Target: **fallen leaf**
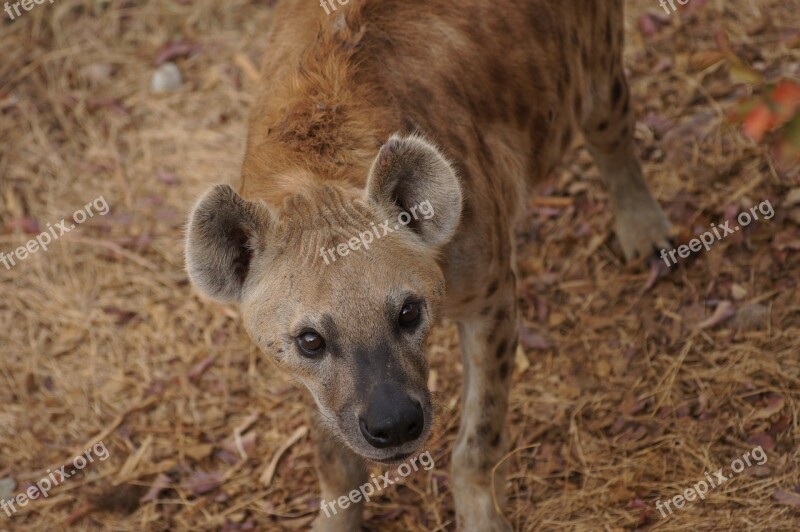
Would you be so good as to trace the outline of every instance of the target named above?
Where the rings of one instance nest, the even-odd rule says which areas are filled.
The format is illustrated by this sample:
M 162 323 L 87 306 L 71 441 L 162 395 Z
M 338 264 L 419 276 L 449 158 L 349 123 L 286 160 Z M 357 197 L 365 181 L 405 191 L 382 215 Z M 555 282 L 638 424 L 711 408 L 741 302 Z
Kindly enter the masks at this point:
M 713 327 L 722 323 L 736 314 L 731 302 L 724 300 L 718 304 L 712 316 L 698 324 L 697 327 L 701 330 Z
M 769 451 L 775 449 L 775 441 L 770 435 L 766 434 L 756 434 L 749 437 L 746 441 L 749 444 L 755 446 L 760 446 L 764 450 Z
M 548 319 L 549 313 L 549 307 L 545 298 L 537 296 L 535 300 L 535 305 L 537 320 L 541 323 L 546 323 Z
M 201 495 L 210 492 L 222 485 L 224 478 L 224 474 L 218 471 L 214 472 L 209 472 L 197 471 L 190 476 L 184 485 L 187 489 L 191 490 L 194 495 Z
M 772 238 L 772 247 L 779 251 L 791 250 L 794 251 L 800 251 L 800 232 L 795 228 L 790 228 L 779 232 Z
M 541 335 L 532 331 L 526 327 L 520 327 L 519 336 L 520 342 L 525 346 L 532 349 L 542 350 L 549 349 L 551 346 L 549 341 Z
M 518 345 L 515 355 L 515 372 L 520 374 L 525 372 L 530 366 L 530 363 L 522 347 L 522 345 Z
M 741 284 L 734 283 L 731 287 L 731 297 L 736 301 L 740 301 L 747 296 L 747 291 Z
M 690 70 L 695 71 L 703 70 L 724 60 L 726 55 L 718 51 L 708 50 L 706 51 L 700 51 L 692 54 L 689 59 L 689 66 Z
M 645 13 L 639 17 L 638 22 L 639 29 L 641 34 L 646 37 L 651 37 L 657 33 L 658 29 L 657 23 L 654 19 L 649 13 Z
M 213 364 L 217 356 L 210 356 L 193 366 L 189 372 L 187 376 L 190 382 L 194 382 L 198 381 L 202 376 Z
M 197 52 L 200 49 L 198 45 L 184 41 L 174 41 L 164 45 L 157 55 L 154 61 L 155 66 L 159 66 L 174 59 L 187 56 Z
M 160 473 L 154 480 L 150 488 L 146 494 L 140 498 L 140 503 L 143 504 L 156 500 L 162 491 L 171 486 L 172 480 L 167 475 Z
M 750 36 L 754 36 L 762 33 L 768 30 L 772 27 L 772 21 L 770 17 L 765 15 L 753 24 L 747 29 L 747 34 Z
M 174 186 L 180 184 L 180 181 L 175 174 L 162 170 L 157 170 L 156 175 L 163 183 L 169 186 Z
M 771 94 L 771 100 L 779 106 L 778 112 L 781 122 L 788 121 L 795 113 L 800 103 L 800 84 L 789 80 L 784 80 L 778 84 Z
M 32 235 L 40 233 L 40 226 L 37 220 L 31 217 L 21 217 L 12 219 L 6 223 L 4 232 L 9 233 L 15 230 L 19 230 L 26 234 Z
M 639 292 L 641 296 L 651 289 L 655 285 L 659 278 L 664 277 L 669 274 L 669 267 L 665 264 L 663 260 L 656 258 L 648 258 L 649 264 L 648 276 L 645 282 Z
M 776 437 L 786 431 L 791 425 L 791 418 L 787 415 L 782 415 L 774 422 L 772 424 L 768 430 L 769 434 Z
M 634 395 L 630 394 L 625 397 L 625 398 L 619 408 L 619 412 L 627 416 L 632 416 L 636 414 L 642 410 L 647 404 L 648 400 L 641 400 L 637 399 Z
M 800 506 L 800 494 L 793 492 L 788 492 L 779 488 L 775 493 L 774 496 L 775 501 L 781 504 L 796 506 Z
M 720 51 L 727 56 L 731 58 L 737 58 L 737 55 L 733 51 L 728 37 L 725 31 L 720 29 L 716 31 L 714 35 L 714 39 Z
M 611 364 L 608 360 L 604 359 L 600 359 L 595 365 L 595 374 L 599 377 L 604 379 L 611 375 L 612 368 Z
M 213 444 L 200 444 L 196 445 L 193 445 L 185 449 L 184 453 L 191 458 L 196 461 L 200 461 L 210 456 L 214 448 Z
M 731 63 L 730 72 L 731 79 L 736 82 L 742 83 L 755 84 L 755 85 L 763 83 L 764 81 L 762 74 L 750 66 L 737 59 Z
M 109 81 L 113 73 L 113 65 L 106 63 L 91 63 L 80 68 L 77 75 L 93 86 L 99 86 Z
M 777 394 L 771 393 L 768 397 L 766 406 L 756 411 L 751 418 L 753 420 L 764 419 L 769 418 L 781 411 L 784 407 L 785 401 L 783 397 Z
M 652 74 L 656 74 L 668 71 L 672 69 L 674 65 L 674 60 L 671 58 L 665 58 L 660 59 L 652 69 L 650 73 Z
M 800 204 L 800 187 L 790 190 L 783 202 L 783 206 L 788 208 L 789 207 Z
M 115 306 L 106 306 L 101 308 L 105 313 L 110 315 L 115 316 L 115 324 L 121 326 L 127 325 L 132 320 L 138 316 L 137 312 L 133 311 L 126 310 Z
M 232 452 L 225 449 L 216 449 L 213 454 L 214 459 L 221 461 L 228 465 L 234 465 L 239 464 L 242 460 L 241 455 L 237 452 Z
M 223 443 L 222 448 L 231 452 L 239 454 L 244 459 L 246 459 L 248 454 L 254 450 L 256 445 L 257 435 L 256 431 L 254 430 L 237 438 L 230 438 Z
M 777 120 L 773 112 L 769 109 L 764 102 L 758 105 L 745 116 L 742 128 L 745 134 L 755 141 L 760 142 L 768 131 L 772 129 L 776 124 Z
M 650 112 L 640 121 L 647 126 L 657 135 L 662 135 L 671 129 L 674 125 L 674 121 L 659 114 L 652 112 Z
M 751 304 L 744 306 L 737 310 L 731 324 L 735 328 L 741 330 L 754 330 L 766 328 L 769 320 L 769 309 L 765 306 L 761 304 Z
M 761 478 L 765 478 L 773 475 L 773 471 L 769 466 L 765 465 L 759 465 L 755 464 L 745 470 L 744 474 L 749 477 Z
M 605 495 L 610 502 L 616 504 L 625 501 L 629 501 L 637 495 L 632 491 L 622 484 L 618 484 L 616 485 L 609 488 L 611 489 L 607 489 Z

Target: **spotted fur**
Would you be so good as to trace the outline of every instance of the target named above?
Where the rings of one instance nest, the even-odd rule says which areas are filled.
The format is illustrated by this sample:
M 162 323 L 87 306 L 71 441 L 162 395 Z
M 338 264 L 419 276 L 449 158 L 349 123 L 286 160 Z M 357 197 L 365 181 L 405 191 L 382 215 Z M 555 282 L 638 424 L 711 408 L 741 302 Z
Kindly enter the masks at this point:
M 633 108 L 622 65 L 623 9 L 621 0 L 489 0 L 352 0 L 329 17 L 314 1 L 279 1 L 266 40 L 263 80 L 252 114 L 238 195 L 216 191 L 226 202 L 203 200 L 192 220 L 235 221 L 236 229 L 190 223 L 187 261 L 197 287 L 241 302 L 246 328 L 261 349 L 308 387 L 316 405 L 314 425 L 319 448 L 322 495 L 325 501 L 347 493 L 363 480 L 363 452 L 338 416 L 361 399 L 345 392 L 359 386 L 354 376 L 363 360 L 343 356 L 336 371 L 294 361 L 286 337 L 293 317 L 312 310 L 328 318 L 342 346 L 367 358 L 389 333 L 380 324 L 384 296 L 405 285 L 428 297 L 431 320 L 446 316 L 458 322 L 464 372 L 461 425 L 453 453 L 451 481 L 459 529 L 480 531 L 507 530 L 511 526 L 502 514 L 505 468 L 492 469 L 507 451 L 511 439 L 505 422 L 517 340 L 517 318 L 514 231 L 529 187 L 552 172 L 577 133 L 582 132 L 609 188 L 617 235 L 627 259 L 649 254 L 653 247 L 666 247 L 668 223 L 647 189 L 635 152 Z M 442 220 L 396 233 L 368 252 L 349 256 L 326 269 L 315 254 L 318 248 L 338 240 L 426 195 L 434 198 Z M 427 368 L 419 348 L 395 342 L 383 356 L 394 357 L 410 392 L 425 398 Z M 316 527 L 325 530 L 354 530 L 362 522 L 360 503 L 330 519 L 320 518 Z M 393 160 L 399 145 L 410 154 Z M 237 237 L 226 243 L 219 241 L 225 234 Z M 391 162 L 396 173 L 381 170 Z M 414 346 L 423 346 L 425 330 Z

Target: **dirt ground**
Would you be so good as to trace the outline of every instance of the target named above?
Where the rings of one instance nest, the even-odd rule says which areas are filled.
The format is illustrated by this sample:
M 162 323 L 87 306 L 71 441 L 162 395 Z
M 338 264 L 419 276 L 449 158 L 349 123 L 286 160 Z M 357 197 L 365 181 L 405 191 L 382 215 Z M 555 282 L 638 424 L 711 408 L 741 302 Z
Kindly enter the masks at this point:
M 287 530 L 307 528 L 320 503 L 298 385 L 274 370 L 249 342 L 238 322 L 236 309 L 199 299 L 183 271 L 182 238 L 187 211 L 199 193 L 215 182 L 236 183 L 270 1 L 163 0 L 158 2 L 58 0 L 37 5 L 12 22 L 4 12 L 0 33 L 0 248 L 6 255 L 93 201 L 95 214 L 49 245 L 0 273 L 0 499 L 10 499 L 89 448 L 94 460 L 52 489 L 9 516 L 0 510 L 0 530 L 108 529 L 113 530 Z M 627 61 L 639 122 L 637 132 L 649 181 L 677 227 L 690 238 L 755 206 L 762 217 L 655 279 L 653 269 L 624 267 L 614 246 L 608 197 L 584 148 L 576 147 L 559 172 L 535 190 L 518 240 L 524 326 L 513 391 L 508 516 L 516 530 L 796 530 L 800 529 L 800 181 L 796 168 L 778 165 L 767 144 L 755 144 L 725 119 L 728 112 L 753 87 L 737 80 L 730 60 L 719 56 L 722 33 L 735 53 L 770 81 L 800 78 L 800 1 L 690 0 L 690 9 L 667 16 L 655 0 L 628 1 Z M 448 460 L 458 428 L 461 369 L 455 327 L 446 323 L 430 340 L 431 385 L 440 403 L 438 427 L 425 447 L 436 463 L 378 494 L 366 508 L 367 530 L 455 530 Z M 657 507 L 722 469 L 727 481 L 663 517 Z M 184 79 L 178 91 L 154 94 L 149 88 L 152 75 L 164 61 L 175 61 Z M 750 465 L 735 461 L 749 452 Z

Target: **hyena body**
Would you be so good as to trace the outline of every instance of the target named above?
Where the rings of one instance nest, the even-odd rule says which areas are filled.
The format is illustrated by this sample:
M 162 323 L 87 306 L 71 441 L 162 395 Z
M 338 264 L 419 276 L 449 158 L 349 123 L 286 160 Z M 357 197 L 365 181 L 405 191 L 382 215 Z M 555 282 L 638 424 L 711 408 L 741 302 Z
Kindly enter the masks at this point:
M 192 281 L 206 293 L 221 300 L 240 302 L 246 330 L 267 355 L 308 387 L 312 399 L 323 501 L 348 493 L 366 480 L 364 458 L 388 462 L 415 453 L 430 431 L 431 412 L 423 345 L 430 326 L 443 315 L 458 322 L 464 372 L 461 424 L 453 455 L 451 482 L 459 527 L 466 530 L 506 530 L 509 526 L 493 499 L 503 506 L 504 469 L 490 472 L 509 447 L 505 421 L 518 332 L 513 234 L 529 186 L 552 171 L 577 132 L 582 132 L 607 183 L 616 218 L 615 230 L 627 258 L 649 254 L 654 247 L 666 247 L 668 223 L 644 183 L 633 143 L 634 121 L 622 65 L 623 19 L 621 0 L 534 0 L 525 2 L 469 0 L 351 0 L 330 16 L 313 1 L 278 3 L 267 42 L 263 86 L 253 110 L 239 193 L 219 186 L 203 198 L 192 215 L 187 242 L 187 262 Z M 429 220 L 417 220 L 375 243 L 328 264 L 321 253 L 423 201 L 429 201 L 436 214 Z M 316 522 L 319 529 L 354 530 L 361 524 L 361 503 Z

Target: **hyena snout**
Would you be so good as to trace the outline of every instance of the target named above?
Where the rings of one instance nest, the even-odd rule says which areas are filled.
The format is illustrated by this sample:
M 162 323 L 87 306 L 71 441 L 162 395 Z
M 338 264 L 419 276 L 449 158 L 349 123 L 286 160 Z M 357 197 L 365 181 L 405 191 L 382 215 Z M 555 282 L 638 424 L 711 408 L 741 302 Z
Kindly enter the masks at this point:
M 416 440 L 422 434 L 425 423 L 424 411 L 420 402 L 414 399 L 404 392 L 398 386 L 386 385 L 376 389 L 373 393 L 367 408 L 359 417 L 359 424 L 361 433 L 369 444 L 378 449 L 394 447 Z

